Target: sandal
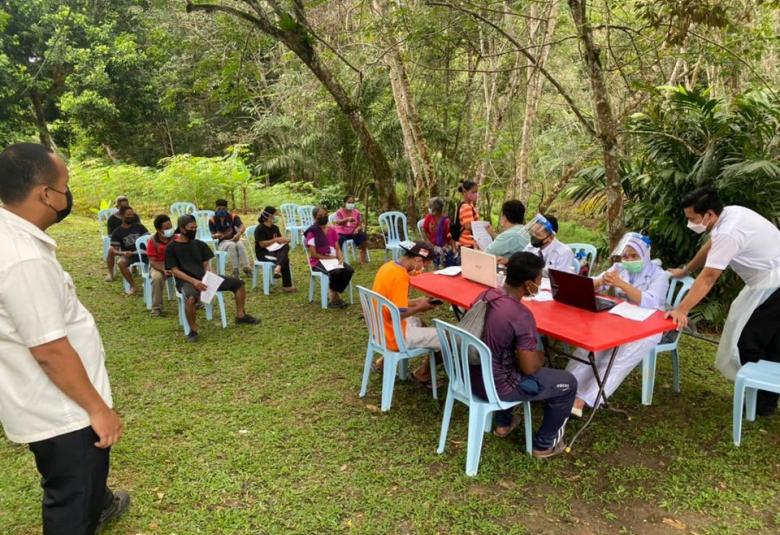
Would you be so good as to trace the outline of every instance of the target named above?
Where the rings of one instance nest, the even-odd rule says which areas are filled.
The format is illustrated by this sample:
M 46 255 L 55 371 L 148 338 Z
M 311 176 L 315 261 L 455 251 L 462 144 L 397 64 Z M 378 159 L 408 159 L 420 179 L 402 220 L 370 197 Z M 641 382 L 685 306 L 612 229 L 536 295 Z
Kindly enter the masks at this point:
M 432 383 L 430 379 L 426 380 L 422 380 L 412 373 L 411 372 L 410 376 L 413 381 L 422 386 L 429 389 L 432 389 Z
M 513 415 L 512 420 L 509 426 L 507 431 L 503 432 L 498 432 L 496 428 L 493 431 L 493 435 L 499 438 L 505 438 L 515 430 L 519 426 L 521 422 L 521 418 L 517 415 Z
M 380 375 L 384 374 L 383 373 L 383 365 L 378 365 L 377 362 L 373 362 L 371 367 L 372 371 Z

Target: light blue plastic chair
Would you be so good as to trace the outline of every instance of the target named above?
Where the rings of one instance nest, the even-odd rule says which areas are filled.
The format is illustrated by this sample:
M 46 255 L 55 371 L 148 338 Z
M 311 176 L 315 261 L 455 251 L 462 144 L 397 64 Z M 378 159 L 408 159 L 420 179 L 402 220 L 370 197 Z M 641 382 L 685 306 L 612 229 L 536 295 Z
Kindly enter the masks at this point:
M 360 397 L 366 396 L 374 355 L 378 352 L 383 358 L 382 388 L 381 401 L 381 410 L 385 412 L 390 410 L 396 374 L 402 380 L 408 379 L 408 360 L 415 357 L 428 356 L 431 375 L 433 398 L 437 400 L 436 367 L 434 350 L 429 348 L 407 348 L 402 328 L 400 312 L 397 306 L 383 296 L 364 287 L 358 286 L 359 296 L 363 313 L 368 329 L 368 342 L 366 351 Z M 394 335 L 396 342 L 397 350 L 388 349 L 383 318 L 385 314 L 389 315 L 392 322 Z
M 471 476 L 477 475 L 484 433 L 491 432 L 493 412 L 508 409 L 522 403 L 525 432 L 525 447 L 528 454 L 532 454 L 532 428 L 531 405 L 529 401 L 501 401 L 497 394 L 492 373 L 491 351 L 481 340 L 464 330 L 441 320 L 434 320 L 441 345 L 441 349 L 444 365 L 449 381 L 437 453 L 442 454 L 445 448 L 454 402 L 459 401 L 469 407 L 469 421 L 466 466 L 466 475 Z M 488 373 L 481 373 L 488 400 L 481 399 L 472 393 L 470 370 L 468 354 L 478 352 L 482 370 Z
M 254 258 L 252 277 L 252 287 L 254 290 L 257 286 L 257 278 L 259 270 L 262 269 L 263 280 L 262 281 L 264 294 L 269 295 L 270 291 L 270 287 L 274 282 L 273 271 L 277 263 L 270 258 L 260 261 L 255 256 L 255 241 L 254 237 L 257 224 L 249 227 L 245 233 L 250 249 L 249 258 Z
M 345 261 L 348 263 L 352 263 L 352 258 L 353 256 L 356 262 L 359 258 L 359 251 L 355 244 L 354 240 L 350 239 L 349 240 L 345 240 L 342 246 L 342 251 L 344 255 Z M 336 213 L 335 212 L 329 215 L 329 223 L 335 228 Z M 366 253 L 366 258 L 370 263 L 370 254 L 367 248 Z
M 420 239 L 424 241 L 428 241 L 428 239 L 424 231 L 423 225 L 424 221 L 424 218 L 417 221 L 417 228 Z
M 295 248 L 301 239 L 301 235 L 304 228 L 299 222 L 298 213 L 298 205 L 293 203 L 283 203 L 280 207 L 284 220 L 285 228 L 285 232 L 288 233 L 291 241 L 291 248 Z
M 214 211 L 210 210 L 196 210 L 191 214 L 196 218 L 197 228 L 197 232 L 196 239 L 202 241 L 208 245 L 214 252 L 217 263 L 217 268 L 216 273 L 225 278 L 226 268 L 227 252 L 217 249 L 217 241 L 212 238 L 209 226 L 209 221 L 214 215 Z
M 392 255 L 393 260 L 398 260 L 401 249 L 399 244 L 403 241 L 408 241 L 408 237 L 407 220 L 406 215 L 401 212 L 392 211 L 380 214 L 378 219 L 385 243 L 385 259 L 388 255 L 388 250 Z
M 308 296 L 309 303 L 312 303 L 314 299 L 314 289 L 317 282 L 319 282 L 320 286 L 321 307 L 324 309 L 328 309 L 329 278 L 327 274 L 319 271 L 314 270 L 309 262 L 310 257 L 309 254 L 308 247 L 304 247 L 306 254 L 307 262 L 310 272 L 310 278 Z M 349 300 L 352 305 L 354 303 L 352 282 L 350 279 L 349 288 Z
M 762 390 L 776 393 L 780 393 L 780 363 L 761 360 L 743 365 L 737 373 L 735 380 L 733 407 L 733 441 L 735 446 L 740 446 L 741 440 L 743 409 L 746 400 L 746 420 L 755 422 L 756 412 L 757 391 Z
M 152 290 L 151 269 L 146 248 L 151 237 L 147 234 L 136 239 L 136 249 L 140 258 L 139 267 L 143 282 L 143 294 L 144 302 L 148 310 L 152 310 Z M 173 299 L 175 294 L 175 286 L 174 279 L 171 275 L 166 281 L 167 296 L 169 300 Z
M 132 275 L 133 270 L 136 270 L 143 278 L 143 273 L 144 263 L 142 255 L 142 252 L 146 252 L 138 248 L 139 243 L 143 243 L 145 248 L 146 241 L 150 235 L 146 234 L 137 239 L 135 243 L 136 247 L 136 253 L 140 260 L 132 264 L 130 264 L 129 269 Z M 130 288 L 129 283 L 122 277 L 123 290 L 128 291 Z
M 593 245 L 585 243 L 572 243 L 566 245 L 576 254 L 581 250 L 583 250 L 586 256 L 579 262 L 580 266 L 586 261 L 588 254 L 592 255 L 592 257 L 589 266 L 591 272 L 596 265 L 598 251 L 596 247 Z M 579 269 L 575 273 L 579 273 Z
M 671 352 L 673 373 L 673 389 L 675 393 L 680 393 L 680 367 L 678 351 L 678 346 L 680 334 L 678 333 L 675 339 L 671 342 L 658 344 L 643 360 L 642 369 L 642 404 L 648 406 L 652 404 L 656 370 L 657 354 L 664 352 Z M 670 278 L 670 284 L 666 299 L 666 309 L 670 310 L 676 307 L 688 293 L 694 281 L 692 277 Z
M 219 309 L 221 324 L 223 329 L 227 327 L 227 319 L 224 301 L 223 292 L 217 292 L 212 302 L 208 304 L 204 304 L 204 307 L 207 320 L 213 320 L 213 309 L 214 303 L 216 300 Z M 191 329 L 186 317 L 185 308 L 185 297 L 179 292 L 178 288 L 175 288 L 175 293 L 178 303 L 178 320 L 184 331 L 185 336 L 190 334 Z
M 300 205 L 297 209 L 299 219 L 302 232 L 309 227 L 314 224 L 314 217 L 313 212 L 316 207 L 313 205 Z
M 197 209 L 196 204 L 189 202 L 174 202 L 170 207 L 170 212 L 175 226 L 179 217 L 186 214 L 193 214 Z
M 100 210 L 97 215 L 97 219 L 100 227 L 100 233 L 102 245 L 102 257 L 104 261 L 107 259 L 110 246 L 110 237 L 107 233 L 107 220 L 119 210 L 116 208 L 107 208 L 109 209 Z

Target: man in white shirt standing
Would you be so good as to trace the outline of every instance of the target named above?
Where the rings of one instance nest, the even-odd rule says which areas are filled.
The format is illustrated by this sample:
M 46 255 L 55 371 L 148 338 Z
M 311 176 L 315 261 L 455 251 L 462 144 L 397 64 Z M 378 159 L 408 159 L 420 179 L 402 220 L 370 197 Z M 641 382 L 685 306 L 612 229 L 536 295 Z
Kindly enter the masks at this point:
M 780 230 L 768 220 L 752 210 L 739 206 L 724 206 L 712 188 L 700 188 L 687 195 L 682 204 L 690 229 L 699 234 L 707 231 L 711 237 L 683 269 L 670 270 L 675 277 L 684 276 L 702 268 L 689 293 L 676 309 L 667 313 L 681 329 L 687 325 L 687 315 L 710 291 L 724 270 L 729 266 L 746 284 L 731 306 L 720 340 L 715 366 L 732 382 L 742 364 L 763 360 L 780 362 Z M 757 414 L 767 416 L 774 414 L 779 395 L 759 390 L 757 400 Z
M 93 318 L 77 298 L 72 278 L 62 268 L 55 255 L 56 242 L 43 231 L 67 217 L 74 203 L 68 186 L 68 170 L 63 160 L 43 145 L 20 143 L 6 148 L 0 155 L 0 280 L 0 421 L 10 441 L 28 444 L 34 455 L 44 493 L 42 509 L 44 535 L 92 535 L 106 523 L 122 514 L 130 506 L 127 492 L 112 492 L 107 486 L 110 447 L 121 438 L 122 422 L 112 408 L 112 399 L 101 338 Z
M 529 245 L 525 247 L 524 251 L 533 253 L 542 257 L 545 263 L 545 276 L 548 269 L 553 269 L 570 273 L 575 271 L 574 258 L 574 253 L 569 247 L 557 239 L 558 221 L 554 216 L 537 214 L 526 226 L 531 241 Z

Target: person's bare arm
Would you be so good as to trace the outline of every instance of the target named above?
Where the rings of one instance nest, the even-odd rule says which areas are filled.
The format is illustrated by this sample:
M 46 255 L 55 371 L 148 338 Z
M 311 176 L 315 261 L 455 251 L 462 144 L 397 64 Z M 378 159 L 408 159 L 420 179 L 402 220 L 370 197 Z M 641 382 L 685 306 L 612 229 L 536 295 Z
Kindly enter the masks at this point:
M 306 246 L 308 247 L 310 257 L 317 259 L 333 259 L 338 258 L 335 256 L 327 255 L 318 253 L 315 246 L 310 245 Z
M 165 267 L 164 262 L 162 262 L 154 260 L 149 260 L 150 266 L 158 271 L 165 273 L 166 271 Z
M 708 240 L 698 251 L 694 257 L 687 264 L 684 269 L 670 269 L 669 272 L 675 277 L 680 278 L 688 275 L 704 267 L 707 256 L 710 250 L 712 241 Z
M 174 277 L 190 284 L 198 290 L 201 291 L 205 291 L 207 287 L 203 282 L 192 277 L 183 272 L 182 270 L 177 267 L 174 267 L 170 270 Z M 207 264 L 205 268 L 208 268 Z
M 520 350 L 518 349 L 515 354 L 515 358 L 517 366 L 520 372 L 525 375 L 531 375 L 537 372 L 542 366 L 544 362 L 544 356 L 543 352 L 537 351 Z
M 680 330 L 686 327 L 688 323 L 688 314 L 709 292 L 715 284 L 723 271 L 713 268 L 709 268 L 705 267 L 696 279 L 687 295 L 675 309 L 666 313 L 666 317 L 674 320 Z
M 118 415 L 104 401 L 91 383 L 89 379 L 79 356 L 65 336 L 56 340 L 30 348 L 31 354 L 43 371 L 58 388 L 86 411 L 90 419 L 90 425 L 98 436 L 99 440 L 95 445 L 100 448 L 106 448 L 118 442 L 122 435 L 122 422 Z

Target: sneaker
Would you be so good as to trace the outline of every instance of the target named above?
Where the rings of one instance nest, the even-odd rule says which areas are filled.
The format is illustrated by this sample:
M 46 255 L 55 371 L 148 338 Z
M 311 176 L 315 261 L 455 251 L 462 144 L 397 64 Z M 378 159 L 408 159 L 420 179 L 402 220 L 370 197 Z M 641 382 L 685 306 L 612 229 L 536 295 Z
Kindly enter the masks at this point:
M 248 324 L 255 325 L 260 323 L 260 320 L 248 314 L 246 314 L 242 317 L 237 317 L 236 320 L 236 324 Z
M 197 332 L 195 331 L 189 331 L 191 332 L 187 335 L 186 339 L 188 343 L 194 343 L 198 341 L 199 340 L 199 336 Z
M 154 309 L 149 314 L 153 317 L 158 317 L 162 316 L 162 312 L 160 310 Z
M 129 509 L 131 500 L 128 492 L 120 490 L 113 492 L 113 500 L 109 506 L 102 511 L 100 517 L 95 533 L 100 533 L 107 523 L 111 522 L 117 519 L 125 513 Z
M 126 295 L 131 296 L 135 294 L 136 293 L 136 289 L 133 287 L 129 287 L 130 288 L 126 288 L 124 291 Z
M 333 301 L 328 304 L 328 308 L 331 309 L 339 309 L 343 308 L 343 302 L 341 301 Z
M 533 449 L 532 454 L 534 458 L 541 459 L 546 459 L 554 457 L 562 453 L 566 449 L 566 444 L 561 440 L 554 446 L 548 449 L 543 450 L 539 450 Z

